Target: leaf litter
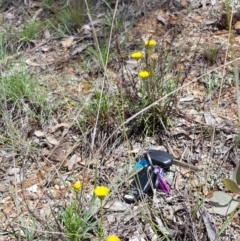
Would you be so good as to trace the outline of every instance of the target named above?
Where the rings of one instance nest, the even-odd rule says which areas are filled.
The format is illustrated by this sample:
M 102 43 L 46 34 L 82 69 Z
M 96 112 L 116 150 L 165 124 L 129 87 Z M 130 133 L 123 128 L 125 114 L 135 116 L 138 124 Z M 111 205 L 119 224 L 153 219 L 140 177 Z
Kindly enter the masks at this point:
M 196 232 L 196 224 L 200 220 L 194 220 L 189 208 L 195 206 L 197 201 L 212 191 L 213 188 L 224 189 L 221 183 L 224 177 L 229 176 L 233 165 L 226 156 L 231 153 L 240 154 L 237 144 L 227 151 L 222 151 L 224 146 L 228 147 L 233 144 L 233 139 L 227 139 L 229 134 L 236 135 L 237 117 L 236 109 L 235 88 L 230 84 L 226 83 L 219 102 L 217 96 L 218 92 L 211 92 L 207 99 L 203 92 L 208 90 L 203 79 L 193 83 L 182 91 L 179 104 L 180 113 L 176 113 L 178 128 L 173 126 L 169 131 L 173 135 L 163 135 L 159 138 L 154 136 L 154 142 L 148 141 L 142 142 L 135 140 L 130 140 L 132 144 L 139 147 L 132 149 L 141 150 L 154 146 L 154 143 L 168 143 L 167 151 L 173 150 L 180 160 L 202 167 L 205 171 L 200 174 L 193 175 L 183 168 L 175 167 L 167 174 L 172 181 L 173 195 L 167 198 L 157 192 L 157 198 L 154 204 L 159 212 L 152 214 L 160 229 L 167 235 L 171 234 L 176 240 L 184 240 L 180 237 L 185 236 L 189 240 L 194 240 L 192 233 Z M 17 217 L 17 211 L 10 194 L 11 185 L 17 185 L 18 199 L 23 213 L 27 215 L 28 209 L 34 210 L 37 215 L 44 219 L 51 217 L 53 214 L 49 207 L 53 206 L 57 209 L 61 204 L 63 200 L 70 201 L 69 192 L 66 185 L 77 179 L 83 180 L 87 177 L 89 194 L 93 187 L 92 183 L 94 170 L 89 168 L 85 177 L 82 173 L 83 169 L 81 162 L 85 164 L 101 162 L 102 158 L 97 156 L 88 161 L 83 155 L 82 144 L 75 142 L 73 136 L 79 136 L 68 122 L 66 117 L 61 124 L 57 124 L 53 127 L 49 127 L 49 131 L 38 129 L 33 134 L 42 147 L 29 164 L 22 161 L 20 156 L 13 155 L 13 159 L 22 164 L 18 167 L 14 167 L 9 163 L 6 152 L 1 155 L 1 175 L 2 179 L 1 198 L 1 228 L 6 229 L 10 226 L 8 222 Z M 195 1 L 196 6 L 202 5 L 201 10 L 194 8 L 189 12 L 183 7 L 179 10 L 176 6 L 173 12 L 171 5 L 155 10 L 138 19 L 136 26 L 130 31 L 129 42 L 136 40 L 140 42 L 148 35 L 157 40 L 164 36 L 166 43 L 171 43 L 171 39 L 167 32 L 172 29 L 178 31 L 182 29 L 188 33 L 187 37 L 179 36 L 172 45 L 177 49 L 183 42 L 188 43 L 192 51 L 187 55 L 183 55 L 178 67 L 184 70 L 195 58 L 195 63 L 187 78 L 188 83 L 200 75 L 203 68 L 208 68 L 207 62 L 202 49 L 206 43 L 220 43 L 224 46 L 219 55 L 218 62 L 213 62 L 210 70 L 223 64 L 225 51 L 228 41 L 228 33 L 227 29 L 214 30 L 215 26 L 220 24 L 214 19 L 218 19 L 217 12 L 222 9 L 222 1 Z M 67 36 L 64 40 L 51 38 L 51 34 L 45 32 L 45 37 L 47 41 L 33 51 L 28 51 L 24 54 L 26 63 L 39 71 L 47 66 L 50 73 L 54 73 L 59 76 L 63 75 L 68 76 L 67 68 L 80 59 L 78 55 L 86 49 L 83 44 L 85 38 L 81 38 L 79 42 L 74 36 Z M 118 194 L 114 194 L 110 203 L 106 205 L 108 221 L 106 225 L 122 237 L 129 237 L 129 240 L 155 240 L 154 232 L 149 225 L 143 223 L 138 213 L 143 211 L 140 204 L 126 210 L 125 205 Z M 199 210 L 207 233 L 200 234 L 202 230 L 198 229 L 199 238 L 203 240 L 208 237 L 211 241 L 216 238 L 217 230 L 224 223 L 224 219 L 214 213 L 208 203 L 204 203 Z M 108 159 L 106 171 L 104 165 L 101 171 L 102 176 L 109 180 L 113 179 L 116 171 L 112 167 L 118 165 L 118 171 L 124 168 L 125 163 L 129 162 L 131 156 L 126 146 L 122 144 L 111 151 L 111 155 L 103 158 Z M 226 231 L 223 240 L 233 239 L 239 236 L 240 228 L 234 224 L 240 223 L 237 217 Z M 126 79 L 129 74 L 136 74 L 135 68 L 136 64 L 126 59 L 127 70 Z M 88 84 L 88 77 L 81 80 L 83 90 L 87 92 L 92 88 Z M 10 11 L 5 16 L 6 21 L 12 22 L 17 15 Z M 78 97 L 80 93 L 78 87 L 69 90 L 69 95 Z M 216 131 L 213 144 L 208 136 L 214 127 Z M 74 67 L 71 73 L 74 77 L 79 77 L 79 70 Z M 239 37 L 235 35 L 235 46 L 239 46 Z M 56 173 L 57 177 L 53 178 L 50 173 Z M 236 56 L 239 58 L 240 52 L 236 50 Z M 24 201 L 28 203 L 28 208 L 24 207 Z M 91 31 L 86 31 L 87 36 L 91 35 Z M 45 203 L 40 199 L 45 195 Z M 232 72 L 228 66 L 225 71 Z M 110 69 L 117 76 L 116 70 Z M 167 223 L 167 230 L 162 221 Z M 68 170 L 61 170 L 62 166 Z M 219 104 L 219 110 L 215 109 Z M 189 225 L 187 230 L 185 223 Z M 148 202 L 152 203 L 150 197 Z M 212 8 L 208 7 L 209 2 Z M 196 51 L 196 56 L 192 53 Z M 231 227 L 235 227 L 233 232 Z M 87 44 L 92 45 L 91 41 Z M 211 150 L 212 146 L 216 147 Z

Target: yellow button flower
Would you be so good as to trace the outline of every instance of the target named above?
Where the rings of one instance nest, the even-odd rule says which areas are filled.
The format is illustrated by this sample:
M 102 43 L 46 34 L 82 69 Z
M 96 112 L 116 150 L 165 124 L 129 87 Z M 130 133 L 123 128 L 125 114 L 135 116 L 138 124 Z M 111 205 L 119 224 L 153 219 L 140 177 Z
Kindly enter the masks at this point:
M 97 186 L 94 190 L 95 195 L 100 199 L 104 199 L 108 194 L 109 193 L 109 189 L 107 187 L 103 186 Z
M 80 190 L 82 185 L 81 185 L 80 181 L 76 181 L 78 182 L 74 183 L 73 187 L 75 192 L 79 192 L 79 190 Z
M 120 241 L 120 240 L 117 236 L 113 235 L 111 235 L 107 237 L 107 241 Z
M 156 41 L 154 40 L 146 40 L 145 42 L 145 46 L 151 48 L 152 48 L 156 45 Z
M 142 58 L 143 56 L 142 52 L 136 52 L 134 53 L 130 56 L 134 59 L 138 60 Z
M 138 75 L 140 78 L 145 79 L 149 77 L 150 75 L 151 74 L 147 71 L 140 71 Z

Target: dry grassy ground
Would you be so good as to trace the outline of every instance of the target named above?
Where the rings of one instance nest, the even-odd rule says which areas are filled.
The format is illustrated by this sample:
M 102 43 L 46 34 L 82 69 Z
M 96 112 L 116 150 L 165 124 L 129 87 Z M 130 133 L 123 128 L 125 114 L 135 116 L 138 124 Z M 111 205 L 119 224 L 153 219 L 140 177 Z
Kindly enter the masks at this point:
M 103 215 L 104 235 L 115 234 L 122 240 L 238 240 L 240 233 L 238 207 L 231 215 L 218 215 L 209 201 L 216 190 L 229 193 L 223 184 L 223 178 L 230 178 L 232 170 L 239 164 L 239 116 L 237 102 L 233 60 L 239 65 L 240 51 L 240 40 L 238 26 L 240 19 L 236 2 L 234 10 L 226 11 L 223 1 L 138 1 L 134 2 L 118 1 L 107 4 L 100 1 L 90 6 L 90 16 L 76 19 L 73 9 L 82 10 L 78 5 L 70 9 L 70 19 L 64 10 L 68 3 L 63 1 L 40 1 L 3 1 L 0 11 L 1 82 L 0 87 L 1 104 L 0 109 L 0 240 L 68 240 L 65 226 L 61 218 L 67 207 L 75 198 L 71 185 L 78 180 L 82 183 L 81 206 L 83 215 L 89 214 L 87 224 L 92 225 L 85 236 L 75 240 L 100 240 L 94 226 Z M 173 155 L 174 159 L 201 168 L 200 173 L 181 166 L 172 166 L 166 174 L 171 186 L 171 196 L 166 196 L 160 191 L 148 194 L 142 202 L 129 205 L 124 202 L 123 195 L 130 182 L 128 175 L 136 161 L 147 148 L 165 150 Z M 157 43 L 155 49 L 158 58 L 154 74 L 154 83 L 146 88 L 149 92 L 143 92 L 145 83 L 138 78 L 138 71 L 148 67 L 149 54 L 142 43 L 148 39 L 154 39 Z M 99 202 L 91 198 L 95 185 L 109 186 L 110 194 L 103 204 L 103 214 L 99 210 Z M 130 55 L 135 51 L 142 51 L 145 57 L 140 61 L 133 60 Z M 231 17 L 231 32 L 228 27 L 227 14 Z M 169 85 L 157 85 L 157 80 L 166 81 Z M 240 196 L 231 194 L 238 201 Z

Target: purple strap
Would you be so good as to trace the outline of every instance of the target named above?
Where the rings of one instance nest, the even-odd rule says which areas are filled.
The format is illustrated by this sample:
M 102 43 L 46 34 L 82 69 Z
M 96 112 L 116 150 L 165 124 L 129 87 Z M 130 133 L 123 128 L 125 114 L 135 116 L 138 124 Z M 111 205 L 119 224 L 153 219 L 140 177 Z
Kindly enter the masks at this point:
M 171 190 L 168 184 L 166 183 L 165 178 L 165 174 L 163 170 L 163 169 L 158 166 L 155 166 L 155 171 L 157 175 L 157 186 L 158 184 L 157 188 L 161 190 L 167 195 L 171 194 L 170 193 L 170 189 Z

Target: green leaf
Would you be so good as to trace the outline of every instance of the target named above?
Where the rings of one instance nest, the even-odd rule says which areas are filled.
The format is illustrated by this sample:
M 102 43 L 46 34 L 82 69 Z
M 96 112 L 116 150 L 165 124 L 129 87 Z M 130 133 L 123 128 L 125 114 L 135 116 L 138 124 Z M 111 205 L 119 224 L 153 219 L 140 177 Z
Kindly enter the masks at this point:
M 238 193 L 240 192 L 240 188 L 238 186 L 236 182 L 235 182 L 231 179 L 224 179 L 224 184 L 226 188 L 230 191 L 234 193 Z
M 234 170 L 233 175 L 233 179 L 239 186 L 240 184 L 240 163 L 239 163 Z
M 238 201 L 232 200 L 231 200 L 227 206 L 215 206 L 213 207 L 213 211 L 218 214 L 225 216 L 231 213 L 232 212 L 238 207 L 239 203 Z
M 232 199 L 232 197 L 230 195 L 220 191 L 216 191 L 215 193 L 214 191 L 212 198 L 209 199 L 209 201 L 210 205 L 215 206 L 221 207 L 226 206 L 229 204 Z

